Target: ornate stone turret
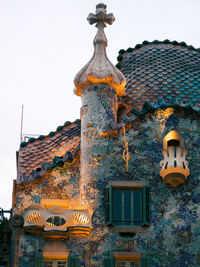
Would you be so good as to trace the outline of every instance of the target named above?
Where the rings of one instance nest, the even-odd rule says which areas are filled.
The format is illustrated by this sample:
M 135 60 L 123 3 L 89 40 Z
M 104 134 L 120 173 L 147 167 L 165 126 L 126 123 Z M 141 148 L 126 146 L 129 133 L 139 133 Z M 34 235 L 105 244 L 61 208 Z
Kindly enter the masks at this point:
M 104 179 L 105 185 L 107 184 L 104 173 L 105 164 L 103 155 L 109 153 L 113 153 L 114 146 L 108 146 L 109 138 L 106 133 L 114 131 L 116 129 L 117 121 L 117 113 L 118 105 L 117 96 L 122 96 L 125 92 L 124 88 L 126 83 L 124 76 L 108 59 L 106 53 L 107 40 L 104 31 L 104 27 L 106 27 L 106 23 L 112 24 L 114 20 L 113 14 L 106 14 L 106 5 L 102 4 L 98 4 L 96 7 L 96 14 L 89 13 L 88 20 L 91 25 L 95 23 L 98 30 L 94 42 L 94 54 L 91 60 L 78 73 L 75 78 L 75 94 L 81 97 L 82 101 L 81 114 L 81 171 L 80 190 L 82 198 L 92 214 L 97 206 L 102 205 L 99 201 L 98 192 L 99 190 L 97 184 Z
M 106 5 L 102 4 L 98 4 L 96 7 L 96 14 L 90 13 L 87 19 L 90 25 L 96 23 L 96 26 L 98 29 L 96 36 L 94 40 L 94 53 L 91 59 L 77 74 L 74 81 L 76 87 L 75 92 L 76 95 L 81 96 L 83 88 L 89 85 L 103 83 L 107 84 L 111 86 L 115 89 L 118 96 L 121 96 L 125 94 L 125 90 L 124 88 L 126 83 L 124 75 L 111 63 L 107 57 L 106 52 L 107 40 L 104 31 L 104 27 L 106 27 L 106 23 L 111 25 L 115 19 L 112 13 L 106 15 Z

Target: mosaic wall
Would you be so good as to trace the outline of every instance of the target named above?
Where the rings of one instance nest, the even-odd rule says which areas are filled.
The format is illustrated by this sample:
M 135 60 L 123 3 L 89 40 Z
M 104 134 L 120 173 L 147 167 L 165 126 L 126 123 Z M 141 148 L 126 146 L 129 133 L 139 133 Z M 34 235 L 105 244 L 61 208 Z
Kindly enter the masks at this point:
M 28 183 L 21 184 L 17 185 L 16 194 L 16 199 L 15 210 L 17 213 L 21 212 L 30 206 L 34 204 L 40 204 L 41 198 L 48 199 L 71 199 L 76 196 L 79 192 L 80 168 L 79 170 L 80 160 L 79 155 L 74 158 L 72 162 L 67 162 L 61 167 L 57 166 L 52 170 L 47 171 L 44 175 Z
M 150 258 L 150 266 L 154 267 L 169 266 L 185 267 L 200 266 L 200 204 L 200 164 L 199 157 L 200 138 L 199 134 L 200 124 L 197 113 L 188 109 L 186 113 L 183 108 L 167 108 L 149 112 L 143 117 L 137 119 L 133 122 L 126 125 L 126 133 L 125 137 L 122 127 L 109 135 L 94 137 L 87 141 L 91 152 L 85 160 L 89 163 L 87 168 L 88 172 L 85 183 L 85 197 L 88 201 L 93 199 L 93 193 L 96 192 L 97 204 L 91 202 L 91 206 L 95 208 L 92 222 L 93 230 L 90 236 L 86 238 L 70 238 L 66 243 L 67 248 L 71 250 L 73 255 L 80 255 L 80 267 L 93 266 L 102 267 L 103 256 L 118 251 L 133 251 L 147 254 Z M 109 180 L 129 180 L 133 181 L 144 180 L 149 182 L 151 198 L 151 224 L 146 234 L 138 233 L 134 236 L 123 237 L 116 233 L 110 233 L 105 224 L 105 189 Z M 23 186 L 18 186 L 16 202 L 17 208 L 25 208 L 32 203 L 39 203 L 41 197 L 70 198 L 79 191 L 79 161 L 71 167 L 66 164 L 62 167 L 57 167 L 42 177 Z M 162 152 L 162 140 L 170 130 L 177 130 L 184 140 L 185 147 L 188 151 L 186 158 L 189 163 L 190 174 L 185 184 L 175 189 L 165 184 L 159 174 L 161 169 L 159 162 L 163 159 Z M 32 266 L 30 262 L 24 265 L 25 253 L 29 259 L 34 248 L 39 245 L 35 237 L 28 236 L 21 241 L 20 267 L 25 266 Z M 130 157 L 127 170 L 127 163 L 122 156 L 127 144 L 127 140 Z
M 19 258 L 18 265 L 21 267 L 35 267 L 35 262 L 36 254 L 35 254 L 39 247 L 39 238 L 35 236 L 26 235 L 22 235 L 19 240 L 18 258 Z

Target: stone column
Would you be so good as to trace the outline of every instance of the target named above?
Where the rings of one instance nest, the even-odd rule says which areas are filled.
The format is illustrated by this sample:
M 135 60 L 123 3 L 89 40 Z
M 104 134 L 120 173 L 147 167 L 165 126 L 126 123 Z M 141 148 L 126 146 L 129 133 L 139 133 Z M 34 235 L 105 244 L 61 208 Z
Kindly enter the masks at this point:
M 91 59 L 78 73 L 75 78 L 75 94 L 82 97 L 81 118 L 81 169 L 80 192 L 82 200 L 84 201 L 92 215 L 97 206 L 101 204 L 100 199 L 102 192 L 99 192 L 101 183 L 103 180 L 106 185 L 105 179 L 108 175 L 106 167 L 106 161 L 103 155 L 108 154 L 113 151 L 114 148 L 109 143 L 109 133 L 114 132 L 116 128 L 118 103 L 117 102 L 117 96 L 122 96 L 125 92 L 124 88 L 126 83 L 124 76 L 108 59 L 106 53 L 107 40 L 104 31 L 104 27 L 106 27 L 106 23 L 112 24 L 114 20 L 113 14 L 107 14 L 105 4 L 98 4 L 96 7 L 96 14 L 89 13 L 88 20 L 91 25 L 95 23 L 98 30 L 94 40 L 94 53 Z

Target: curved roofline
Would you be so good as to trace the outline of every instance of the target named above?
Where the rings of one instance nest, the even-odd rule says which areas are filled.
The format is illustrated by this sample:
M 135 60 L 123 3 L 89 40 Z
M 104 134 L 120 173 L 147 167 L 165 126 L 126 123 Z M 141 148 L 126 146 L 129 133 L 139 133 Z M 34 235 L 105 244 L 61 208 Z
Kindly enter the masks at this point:
M 190 103 L 184 103 L 180 101 L 175 101 L 177 100 L 173 99 L 168 103 L 163 100 L 158 100 L 158 102 L 154 104 L 148 103 L 150 102 L 145 102 L 143 105 L 142 110 L 140 110 L 136 108 L 134 108 L 131 110 L 132 116 L 128 117 L 127 115 L 122 116 L 121 120 L 126 124 L 134 122 L 136 119 L 147 114 L 148 112 L 158 110 L 156 109 L 163 108 L 170 108 L 168 107 L 176 108 L 178 107 L 187 109 L 188 110 L 192 110 L 198 114 L 200 115 L 200 106 L 197 106 L 194 102 L 190 101 Z
M 120 62 L 121 62 L 123 58 L 123 54 L 132 52 L 148 45 L 155 45 L 166 44 L 170 44 L 175 46 L 179 46 L 187 48 L 188 50 L 192 50 L 197 52 L 200 53 L 200 48 L 195 48 L 191 45 L 187 45 L 184 41 L 180 42 L 175 41 L 171 41 L 167 39 L 166 39 L 163 41 L 153 40 L 155 41 L 150 42 L 146 40 L 144 41 L 140 44 L 136 44 L 134 48 L 130 47 L 126 50 L 123 49 L 119 50 L 118 54 L 119 54 L 117 58 L 118 64 L 117 62 L 116 66 L 119 70 L 121 66 Z

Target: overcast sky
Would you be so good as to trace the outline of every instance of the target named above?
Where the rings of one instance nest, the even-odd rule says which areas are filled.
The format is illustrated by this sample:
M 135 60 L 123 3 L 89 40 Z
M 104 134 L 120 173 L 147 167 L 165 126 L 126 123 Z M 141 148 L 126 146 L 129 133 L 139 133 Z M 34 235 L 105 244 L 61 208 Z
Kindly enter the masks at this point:
M 68 120 L 72 121 L 79 118 L 81 99 L 73 94 L 73 81 L 76 74 L 89 60 L 93 53 L 93 41 L 96 31 L 96 27 L 89 25 L 86 19 L 90 12 L 95 12 L 95 7 L 98 1 L 89 0 L 0 0 L 0 123 L 1 127 L 0 136 L 0 207 L 11 209 L 12 187 L 13 179 L 16 179 L 16 155 L 20 142 L 20 129 L 21 107 L 24 103 L 24 121 L 23 134 L 47 134 Z M 108 41 L 107 55 L 115 65 L 119 49 L 127 49 L 145 40 L 152 41 L 156 39 L 161 40 L 167 39 L 180 41 L 185 41 L 188 45 L 192 45 L 196 48 L 200 47 L 200 0 L 105 0 L 104 2 L 107 6 L 108 13 L 114 13 L 116 21 L 105 29 Z

